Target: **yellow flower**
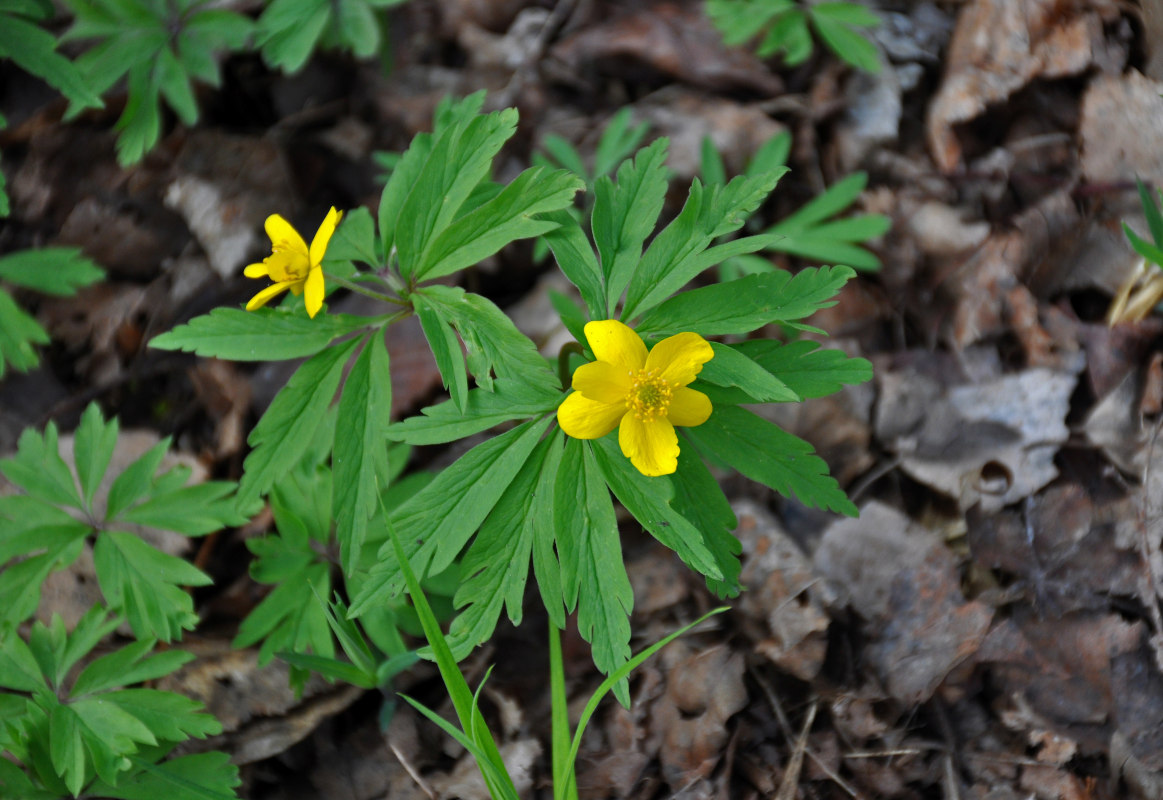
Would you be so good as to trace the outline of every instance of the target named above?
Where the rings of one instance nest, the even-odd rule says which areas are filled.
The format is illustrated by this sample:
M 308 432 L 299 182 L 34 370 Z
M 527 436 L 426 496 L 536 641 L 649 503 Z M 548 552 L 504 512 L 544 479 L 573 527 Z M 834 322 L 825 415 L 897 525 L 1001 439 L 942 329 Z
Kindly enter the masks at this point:
M 579 367 L 574 374 L 572 384 L 574 390 L 559 407 L 557 417 L 562 430 L 570 436 L 580 439 L 598 439 L 618 427 L 621 451 L 643 475 L 657 476 L 675 473 L 679 448 L 674 426 L 698 426 L 709 418 L 712 408 L 709 398 L 701 392 L 688 388 L 706 362 L 714 356 L 710 344 L 696 333 L 684 332 L 661 341 L 648 352 L 644 343 L 635 331 L 617 320 L 587 322 L 584 332 L 597 361 Z
M 342 216 L 333 206 L 317 231 L 309 248 L 302 237 L 281 215 L 273 214 L 266 219 L 265 229 L 272 242 L 272 254 L 262 261 L 245 267 L 244 274 L 250 278 L 270 277 L 274 283 L 257 293 L 246 305 L 248 311 L 262 307 L 272 298 L 289 289 L 295 295 L 305 294 L 305 306 L 312 319 L 322 307 L 325 290 L 321 263 L 330 240 Z

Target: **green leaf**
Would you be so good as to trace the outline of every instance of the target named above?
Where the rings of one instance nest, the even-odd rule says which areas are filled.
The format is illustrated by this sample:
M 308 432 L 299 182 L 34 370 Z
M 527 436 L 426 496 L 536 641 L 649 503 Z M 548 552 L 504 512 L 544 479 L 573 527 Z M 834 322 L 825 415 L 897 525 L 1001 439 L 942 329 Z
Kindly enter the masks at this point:
M 182 629 L 193 629 L 197 622 L 191 596 L 179 587 L 209 585 L 213 580 L 185 560 L 162 553 L 132 534 L 116 532 L 102 532 L 93 550 L 99 585 L 110 606 L 125 613 L 129 624 L 136 636 L 143 638 L 152 636 L 167 642 L 180 637 Z
M 551 305 L 558 314 L 567 331 L 579 342 L 585 341 L 584 328 L 586 321 L 585 312 L 567 296 L 551 289 L 548 294 Z
M 79 426 L 75 433 L 74 452 L 77 471 L 82 489 L 85 507 L 91 507 L 94 495 L 107 469 L 117 441 L 119 427 L 116 418 L 106 424 L 96 403 L 90 403 L 83 415 Z
M 369 5 L 362 0 L 339 0 L 335 22 L 340 39 L 350 45 L 353 54 L 360 58 L 367 58 L 375 54 L 379 48 L 380 40 L 378 23 Z
M 479 710 L 476 698 L 472 694 L 441 630 L 440 624 L 427 600 L 402 544 L 400 534 L 388 518 L 387 511 L 383 510 L 389 533 L 388 545 L 400 566 L 402 575 L 438 667 L 463 729 L 469 735 L 460 739 L 474 754 L 483 773 L 491 797 L 517 798 L 517 794 L 508 775 L 495 742 Z
M 257 21 L 256 30 L 256 45 L 261 48 L 264 61 L 270 66 L 291 73 L 297 72 L 306 62 L 321 36 L 330 19 L 332 7 L 324 0 L 272 0 Z
M 598 250 L 605 287 L 606 308 L 613 310 L 642 258 L 642 245 L 652 231 L 665 200 L 669 174 L 665 164 L 669 140 L 662 138 L 639 151 L 633 161 L 626 160 L 618 170 L 616 183 L 605 176 L 598 178 L 594 185 L 595 198 L 591 221 L 593 236 Z
M 858 69 L 874 74 L 878 73 L 882 67 L 880 53 L 875 44 L 863 35 L 853 30 L 836 16 L 815 6 L 811 13 L 811 19 L 816 31 L 829 49 L 843 61 Z M 833 8 L 837 5 L 851 5 L 849 4 L 831 4 Z
M 81 698 L 70 703 L 68 707 L 75 713 L 88 733 L 100 740 L 115 753 L 124 754 L 135 752 L 138 744 L 157 745 L 157 738 L 144 722 L 115 704 L 108 701 L 107 694 L 96 697 Z
M 559 388 L 557 377 L 529 338 L 517 330 L 511 319 L 488 299 L 456 287 L 434 285 L 424 287 L 412 295 L 414 301 L 431 310 L 440 319 L 456 328 L 467 352 L 468 369 L 482 388 L 491 389 L 494 376 L 519 379 L 531 385 L 548 390 Z M 463 409 L 467 400 L 465 396 L 457 405 Z M 434 350 L 439 367 L 441 358 Z M 459 353 L 453 353 L 454 358 L 459 360 Z
M 622 453 L 614 436 L 607 436 L 592 443 L 592 448 L 599 471 L 619 501 L 654 538 L 677 554 L 688 566 L 712 580 L 721 580 L 723 576 L 716 559 L 705 543 L 702 533 L 674 507 L 675 494 L 672 480 L 665 476 L 654 478 L 645 476 L 634 467 Z
M 594 178 L 609 175 L 625 159 L 635 151 L 649 130 L 651 123 L 644 121 L 630 129 L 630 122 L 633 115 L 631 107 L 623 107 L 612 116 L 600 138 L 594 156 Z
M 704 270 L 733 255 L 758 250 L 771 242 L 762 237 L 748 237 L 719 248 L 707 249 L 714 239 L 738 230 L 771 192 L 787 169 L 781 169 L 752 178 L 738 176 L 725 186 L 712 185 L 704 189 L 697 179 L 693 182 L 684 209 L 651 243 L 629 285 L 623 319 L 631 318 L 657 305 L 678 290 Z
M 221 751 L 181 756 L 156 765 L 138 758 L 131 759 L 140 772 L 119 778 L 116 786 L 110 786 L 99 780 L 91 788 L 96 795 L 124 800 L 155 800 L 162 797 L 172 800 L 234 800 L 237 796 L 233 790 L 241 783 L 237 766 L 230 763 L 230 757 Z
M 78 795 L 86 779 L 86 762 L 81 733 L 82 723 L 75 709 L 70 706 L 57 704 L 52 708 L 49 725 L 50 739 L 50 754 L 53 766 L 59 776 L 63 778 L 67 787 L 74 797 Z
M 386 434 L 389 428 L 392 396 L 389 357 L 382 332 L 375 331 L 354 363 L 346 381 L 337 414 L 344 423 L 336 428 L 333 459 L 333 507 L 337 524 L 336 533 L 341 549 L 341 561 L 346 572 L 352 572 L 366 536 L 368 519 L 375 510 L 381 480 L 386 484 L 387 461 Z
M 153 486 L 153 478 L 170 446 L 172 441 L 170 437 L 166 437 L 133 462 L 114 481 L 107 496 L 106 513 L 107 519 L 115 519 L 124 510 L 148 494 Z
M 476 389 L 469 391 L 463 413 L 452 400 L 422 409 L 421 415 L 410 417 L 388 428 L 385 434 L 387 438 L 415 445 L 440 444 L 468 437 L 508 421 L 542 415 L 553 411 L 561 401 L 563 393 L 513 378 L 502 378 L 494 381 L 492 390 Z
M 560 463 L 554 488 L 554 515 L 565 602 L 570 611 L 576 606 L 579 632 L 592 646 L 594 663 L 602 673 L 611 674 L 630 658 L 630 634 L 629 615 L 633 607 L 633 594 L 623 561 L 616 518 L 608 490 L 589 443 L 569 437 Z M 627 707 L 629 700 L 628 686 L 623 682 L 615 690 L 620 702 Z
M 699 375 L 700 380 L 722 387 L 737 387 L 749 396 L 751 402 L 793 402 L 803 399 L 774 374 L 732 346 L 711 341 L 714 357 L 704 365 Z
M 401 536 L 413 568 L 421 575 L 438 573 L 448 567 L 493 508 L 517 474 L 550 423 L 550 417 L 537 421 L 531 421 L 478 445 L 442 472 L 423 489 L 391 513 L 391 525 Z M 399 590 L 401 573 L 389 543 L 380 550 L 380 560 L 372 569 L 369 578 L 358 594 L 350 612 L 351 616 L 358 616 L 373 605 L 382 603 Z
M 468 386 L 467 367 L 446 309 L 442 304 L 431 299 L 425 293 L 417 292 L 411 296 L 413 307 L 433 355 L 444 386 L 449 391 L 453 403 L 463 412 L 467 404 Z
M 399 158 L 382 192 L 377 214 L 384 255 L 390 263 L 394 260 L 392 256 L 394 250 L 398 216 L 404 203 L 424 168 L 433 145 L 433 135 L 428 133 L 420 133 L 415 136 L 407 149 Z
M 117 687 L 146 682 L 166 676 L 195 659 L 195 654 L 176 649 L 150 654 L 155 645 L 153 639 L 146 639 L 126 646 L 98 658 L 88 664 L 77 678 L 69 695 L 75 698 Z M 154 731 L 158 733 L 158 727 L 150 725 Z M 178 741 L 174 737 L 165 737 Z
M 236 648 L 248 647 L 262 640 L 259 656 L 259 665 L 265 665 L 280 651 L 312 652 L 328 657 L 334 656 L 334 646 L 325 616 L 314 598 L 313 593 L 329 593 L 331 588 L 328 565 L 316 563 L 280 582 L 276 587 L 244 620 L 233 643 Z
M 312 320 L 302 308 L 292 311 L 264 307 L 251 312 L 229 308 L 218 308 L 151 340 L 150 346 L 158 349 L 194 352 L 201 356 L 222 358 L 237 361 L 269 361 L 299 358 L 316 354 L 338 338 L 375 323 L 371 318 L 339 314 L 321 315 Z
M 78 543 L 69 553 L 64 547 L 25 559 L 0 570 L 0 621 L 18 624 L 34 614 L 40 602 L 40 590 L 49 573 L 58 567 L 58 562 L 71 563 L 79 554 L 84 537 L 74 540 Z
M 20 309 L 10 294 L 0 288 L 0 379 L 4 376 L 8 364 L 18 371 L 24 372 L 35 366 L 39 361 L 33 345 L 40 344 L 47 344 L 50 340 L 47 332 L 30 316 Z
M 1163 246 L 1163 216 L 1160 212 L 1156 198 L 1146 184 L 1137 178 L 1136 183 L 1141 203 L 1152 237 L 1157 245 Z
M 725 185 L 727 181 L 726 168 L 721 156 L 712 139 L 709 135 L 704 135 L 701 141 L 700 150 L 700 172 L 704 183 L 708 185 Z
M 547 219 L 557 223 L 559 227 L 543 235 L 543 239 L 551 249 L 558 264 L 565 276 L 579 291 L 588 309 L 591 319 L 604 319 L 609 316 L 604 288 L 604 276 L 589 240 L 576 219 L 565 210 L 545 215 Z
M 14 800 L 59 800 L 59 794 L 54 792 L 37 788 L 32 782 L 16 764 L 6 759 L 0 759 L 0 791 L 4 797 L 8 797 Z
M 161 94 L 183 123 L 188 126 L 194 125 L 198 117 L 197 102 L 188 76 L 172 49 L 168 47 L 160 50 L 154 66 L 157 84 Z
M 310 444 L 313 431 L 325 415 L 341 379 L 343 368 L 359 341 L 354 339 L 323 351 L 301 365 L 274 400 L 248 438 L 248 442 L 253 449 L 244 462 L 244 474 L 239 487 L 239 506 L 243 507 L 267 492 L 273 484 L 297 463 Z
M 298 669 L 317 673 L 330 681 L 339 681 L 366 689 L 375 689 L 379 687 L 379 682 L 375 671 L 367 672 L 351 663 L 330 657 L 286 651 L 277 653 L 279 659 Z
M 817 343 L 806 340 L 796 341 L 785 344 L 769 340 L 755 340 L 736 344 L 737 349 L 784 382 L 793 391 L 805 399 L 826 396 L 839 391 L 843 386 L 857 384 L 870 380 L 872 376 L 872 364 L 864 358 L 851 358 L 840 350 L 820 347 Z M 708 361 L 699 377 L 705 377 Z
M 30 289 L 55 296 L 73 296 L 80 289 L 104 278 L 104 271 L 82 254 L 79 248 L 54 247 L 20 251 L 0 258 L 0 279 Z
M 424 166 L 400 209 L 398 222 L 395 229 L 400 271 L 405 279 L 413 278 L 416 270 L 425 264 L 429 249 L 439 236 L 451 223 L 472 191 L 488 174 L 495 156 L 502 146 L 516 131 L 517 111 L 512 108 L 473 118 L 445 129 L 437 136 Z
M 578 150 L 569 142 L 561 136 L 554 134 L 549 134 L 542 141 L 542 146 L 556 164 L 572 172 L 583 179 L 587 178 L 588 172 Z M 547 164 L 552 162 L 547 159 Z
M 847 209 L 859 196 L 867 184 L 868 177 L 866 172 L 855 172 L 832 185 L 820 195 L 807 203 L 795 212 L 779 222 L 770 232 L 788 235 L 806 230 Z
M 679 453 L 678 467 L 671 479 L 674 485 L 674 498 L 671 503 L 676 511 L 691 522 L 701 534 L 723 578 L 707 578 L 707 587 L 720 598 L 737 596 L 741 590 L 739 583 L 741 543 L 733 534 L 738 522 L 729 502 L 718 482 L 704 464 L 696 449 L 685 442 Z
M 557 227 L 557 222 L 533 216 L 562 209 L 571 205 L 575 194 L 584 188 L 584 183 L 568 171 L 560 170 L 545 174 L 542 169 L 534 167 L 522 173 L 491 200 L 457 220 L 437 236 L 414 271 L 415 280 L 430 280 L 447 275 L 477 263 L 492 255 L 510 242 L 543 234 Z
M 806 505 L 826 509 L 850 516 L 858 516 L 858 511 L 828 472 L 827 464 L 814 453 L 814 448 L 808 443 L 782 430 L 772 423 L 744 409 L 732 406 L 722 406 L 716 408 L 707 422 L 700 426 L 684 429 L 685 434 L 703 451 L 726 463 L 744 475 Z
M 46 687 L 46 681 L 36 660 L 27 643 L 18 635 L 14 626 L 6 626 L 0 633 L 0 686 L 16 691 L 34 693 L 43 691 Z
M 120 513 L 116 519 L 191 536 L 199 536 L 218 531 L 230 525 L 241 525 L 248 521 L 248 515 L 240 512 L 233 496 L 237 484 L 227 481 L 209 481 L 198 484 L 180 487 L 169 490 L 159 489 L 144 502 Z
M 103 106 L 101 99 L 91 88 L 75 65 L 55 51 L 57 42 L 52 34 L 36 25 L 21 19 L 5 14 L 0 25 L 0 57 L 10 58 L 24 70 L 44 80 L 59 91 L 73 103 L 79 106 L 99 108 Z
M 529 512 L 533 526 L 533 540 L 532 557 L 537 586 L 552 625 L 563 630 L 566 625 L 561 569 L 556 548 L 555 507 L 555 487 L 564 449 L 565 434 L 558 428 L 547 437 L 548 444 L 544 462 L 534 491 L 533 504 Z
M 449 633 L 450 647 L 459 659 L 464 658 L 473 648 L 489 639 L 494 631 L 503 604 L 507 609 L 509 620 L 519 626 L 522 617 L 523 599 L 537 522 L 533 515 L 537 487 L 544 462 L 553 440 L 545 439 L 537 445 L 486 519 L 461 563 L 461 580 L 454 599 L 455 607 L 463 610 L 453 621 Z
M 1157 246 L 1141 238 L 1124 222 L 1123 229 L 1134 250 L 1148 260 L 1157 265 L 1163 266 L 1163 247 Z
M 159 88 L 153 77 L 150 66 L 143 64 L 130 69 L 128 80 L 128 98 L 125 110 L 114 126 L 120 132 L 116 142 L 118 163 L 124 167 L 139 162 L 160 138 L 161 116 L 159 101 Z
M 864 27 L 875 27 L 881 24 L 880 16 L 867 7 L 859 3 L 849 2 L 822 2 L 815 4 L 811 7 L 813 14 L 826 16 L 838 22 L 853 26 Z
M 340 225 L 334 234 L 327 247 L 325 262 L 336 261 L 358 261 L 376 267 L 380 266 L 381 260 L 377 252 L 374 221 L 369 210 L 361 206 L 345 213 Z
M 765 58 L 783 50 L 785 63 L 789 66 L 796 66 L 805 62 L 812 53 L 813 45 L 806 14 L 803 10 L 795 9 L 778 16 L 757 48 L 756 52 L 760 57 Z
M 111 704 L 145 724 L 152 734 L 159 739 L 171 742 L 180 742 L 192 737 L 201 738 L 222 733 L 222 725 L 211 715 L 205 712 L 201 703 L 173 692 L 140 688 L 105 693 L 100 696 L 100 701 Z M 195 657 L 191 654 L 187 654 L 190 661 Z
M 835 305 L 834 297 L 855 273 L 850 267 L 837 266 L 804 269 L 793 276 L 783 271 L 750 275 L 737 280 L 692 290 L 673 297 L 647 314 L 637 328 L 639 333 L 661 335 L 692 331 L 708 336 L 746 333 L 773 322 L 785 322 L 804 318 L 818 310 Z
M 80 509 L 84 507 L 72 474 L 59 454 L 57 427 L 50 421 L 42 435 L 31 429 L 24 429 L 18 442 L 18 453 L 14 456 L 0 461 L 0 474 L 32 496 L 56 505 Z
M 740 45 L 754 37 L 778 15 L 795 7 L 792 0 L 707 0 L 705 7 L 706 12 L 713 24 L 723 36 L 725 43 L 729 45 Z
M 750 160 L 745 171 L 747 177 L 753 177 L 763 173 L 774 171 L 786 166 L 792 143 L 792 138 L 790 132 L 785 130 L 774 135 L 763 144 Z

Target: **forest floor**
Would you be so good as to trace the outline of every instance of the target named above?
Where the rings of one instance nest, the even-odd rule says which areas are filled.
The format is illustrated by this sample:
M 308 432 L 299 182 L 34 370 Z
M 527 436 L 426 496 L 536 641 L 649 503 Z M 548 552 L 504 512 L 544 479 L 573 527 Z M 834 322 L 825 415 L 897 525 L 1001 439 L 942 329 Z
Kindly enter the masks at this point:
M 276 211 L 309 230 L 328 208 L 376 207 L 380 188 L 372 151 L 398 151 L 428 126 L 440 98 L 488 89 L 487 108 L 517 106 L 521 129 L 499 159 L 499 178 L 512 178 L 553 133 L 588 155 L 611 116 L 623 106 L 671 141 L 672 215 L 698 171 L 700 143 L 709 135 L 733 175 L 771 135 L 791 131 L 791 168 L 758 220 L 774 223 L 850 173 L 869 174 L 855 210 L 888 215 L 892 229 L 868 245 L 884 265 L 849 282 L 836 306 L 808 320 L 831 334 L 828 345 L 873 361 L 872 382 L 770 413 L 775 422 L 813 443 L 862 513 L 852 520 L 806 508 L 739 477 L 724 480 L 739 520 L 746 590 L 729 611 L 671 646 L 634 673 L 629 711 L 607 699 L 585 739 L 577 769 L 582 798 L 930 798 L 989 800 L 1163 797 L 1163 445 L 1154 445 L 1163 410 L 1163 318 L 1107 325 L 1110 304 L 1138 266 L 1121 224 L 1145 231 L 1135 179 L 1163 186 L 1163 48 L 1152 9 L 1114 0 L 971 0 L 880 3 L 886 21 L 874 35 L 886 61 L 878 75 L 855 72 L 823 48 L 794 69 L 724 46 L 697 2 L 415 0 L 390 11 L 391 67 L 322 54 L 292 77 L 270 72 L 256 56 L 227 61 L 223 88 L 202 93 L 198 127 L 169 126 L 160 146 L 135 168 L 117 166 L 112 128 L 118 103 L 66 124 L 51 91 L 17 72 L 3 73 L 4 164 L 14 215 L 0 227 L 0 251 L 47 243 L 77 245 L 107 270 L 108 279 L 73 298 L 27 300 L 53 338 L 38 369 L 0 381 L 0 454 L 12 451 L 21 429 L 55 420 L 67 432 L 94 399 L 128 431 L 115 455 L 125 463 L 165 435 L 206 476 L 238 478 L 249 432 L 295 364 L 243 365 L 148 349 L 150 338 L 219 305 L 240 306 L 255 289 L 240 271 L 266 247 L 261 220 Z M 204 700 L 227 729 L 212 743 L 243 765 L 241 795 L 256 800 L 486 797 L 470 757 L 406 706 L 381 730 L 382 695 L 314 682 L 296 699 L 280 662 L 259 669 L 253 652 L 229 649 L 238 624 L 266 591 L 248 577 L 245 540 L 270 528 L 269 514 L 205 541 L 188 554 L 217 581 L 196 595 L 202 626 L 183 643 L 200 656 L 170 684 Z M 547 797 L 549 712 L 545 620 L 531 592 L 525 620 L 470 656 L 466 669 L 474 686 L 494 664 L 484 701 L 529 797 Z M 700 579 L 629 523 L 622 540 L 635 593 L 634 649 L 647 645 L 717 604 Z M 564 287 L 526 245 L 508 248 L 465 278 L 542 344 L 562 338 L 546 294 Z M 416 325 L 390 329 L 395 415 L 410 414 L 440 398 L 440 378 Z M 94 600 L 85 564 L 54 577 L 41 608 L 74 617 Z M 600 681 L 584 641 L 571 632 L 565 642 L 571 701 L 582 702 Z M 395 686 L 439 708 L 444 693 L 434 669 L 421 667 Z M 439 464 L 448 456 L 431 448 L 416 459 Z

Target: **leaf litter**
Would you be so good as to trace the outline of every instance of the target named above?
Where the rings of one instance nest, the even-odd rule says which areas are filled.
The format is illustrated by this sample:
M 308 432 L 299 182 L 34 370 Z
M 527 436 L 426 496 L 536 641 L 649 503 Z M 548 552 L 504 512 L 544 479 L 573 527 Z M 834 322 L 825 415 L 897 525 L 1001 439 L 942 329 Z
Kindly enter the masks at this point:
M 21 426 L 76 412 L 93 396 L 134 424 L 170 436 L 214 474 L 237 476 L 246 431 L 289 374 L 284 364 L 249 369 L 145 350 L 148 337 L 209 308 L 246 300 L 238 267 L 260 254 L 263 209 L 307 216 L 321 203 L 372 204 L 378 193 L 366 151 L 398 148 L 427 124 L 441 95 L 487 88 L 520 107 L 526 143 L 556 132 L 585 147 L 622 105 L 676 141 L 674 168 L 684 181 L 698 172 L 701 135 L 709 135 L 735 172 L 778 130 L 794 134 L 789 173 L 760 219 L 770 225 L 855 169 L 870 171 L 862 206 L 892 216 L 895 227 L 873 246 L 885 268 L 862 275 L 816 323 L 877 364 L 873 385 L 774 414 L 780 425 L 812 442 L 863 510 L 859 520 L 837 520 L 734 479 L 727 480 L 743 550 L 743 592 L 727 622 L 677 641 L 635 675 L 631 709 L 605 705 L 583 741 L 579 787 L 584 798 L 1163 798 L 1163 446 L 1158 442 L 1163 399 L 1159 316 L 1108 328 L 1105 310 L 1137 265 L 1120 223 L 1144 230 L 1133 181 L 1163 182 L 1160 88 L 1156 10 L 1097 0 L 893 4 L 876 36 L 886 62 L 876 78 L 853 73 L 822 56 L 793 70 L 720 45 L 695 3 L 564 3 L 547 15 L 542 4 L 499 1 L 406 4 L 392 18 L 396 68 L 386 75 L 341 60 L 314 60 L 294 79 L 258 75 L 238 64 L 213 120 L 194 131 L 171 130 L 155 157 L 128 171 L 117 169 L 111 136 L 62 123 L 15 91 L 0 104 L 11 125 L 3 144 L 15 217 L 0 238 L 5 250 L 36 241 L 78 244 L 110 270 L 112 280 L 73 299 L 28 300 L 55 340 L 43 370 L 0 386 L 0 429 L 10 442 Z M 198 660 L 170 680 L 209 704 L 227 728 L 218 743 L 244 766 L 244 797 L 263 798 L 483 797 L 469 758 L 402 706 L 381 726 L 381 696 L 312 682 L 298 698 L 286 686 L 286 668 L 223 647 L 256 599 L 242 559 L 242 538 L 270 525 L 262 516 L 198 554 L 218 584 L 195 595 L 203 621 Z M 503 742 L 525 797 L 549 797 L 543 619 L 531 612 L 521 629 L 502 626 L 487 656 L 498 663 L 486 712 L 511 719 Z M 714 602 L 685 571 L 622 525 L 642 647 Z M 553 355 L 562 336 L 539 265 L 519 250 L 472 277 Z M 396 415 L 430 404 L 440 383 L 416 333 L 399 326 L 391 350 Z M 567 674 L 573 706 L 599 683 L 578 637 L 566 633 Z M 440 709 L 442 691 L 423 668 L 399 685 Z M 89 602 L 66 585 L 50 606 L 70 615 Z M 529 152 L 509 153 L 502 169 L 517 171 Z

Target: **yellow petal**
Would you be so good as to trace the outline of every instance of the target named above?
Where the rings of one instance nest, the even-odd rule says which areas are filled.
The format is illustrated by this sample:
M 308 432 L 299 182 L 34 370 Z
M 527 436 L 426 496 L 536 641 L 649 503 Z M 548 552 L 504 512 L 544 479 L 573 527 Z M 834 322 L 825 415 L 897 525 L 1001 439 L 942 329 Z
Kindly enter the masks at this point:
M 684 386 L 675 389 L 666 415 L 673 425 L 691 427 L 703 424 L 710 416 L 712 409 L 712 405 L 709 398 L 704 393 Z
M 575 391 L 566 398 L 559 407 L 557 413 L 558 422 L 565 434 L 578 439 L 596 439 L 606 435 L 618 426 L 619 422 L 626 414 L 625 404 L 610 404 L 589 400 L 580 393 Z
M 319 265 L 324 256 L 330 240 L 342 216 L 342 212 L 337 211 L 335 207 L 332 207 L 317 231 L 310 246 L 309 256 L 311 265 Z
M 625 369 L 637 371 L 646 363 L 647 351 L 642 339 L 629 327 L 617 320 L 603 320 L 586 323 L 584 330 L 588 342 L 598 361 L 604 361 Z
M 714 353 L 709 343 L 696 333 L 684 332 L 667 338 L 658 343 L 650 352 L 646 360 L 646 369 L 651 370 L 658 370 L 661 377 L 673 386 L 685 386 L 694 380 L 704 364 L 712 358 Z
M 305 304 L 308 314 L 312 319 L 318 313 L 323 304 L 325 291 L 323 270 L 317 267 L 310 270 L 305 283 Z
M 679 451 L 677 435 L 672 424 L 664 418 L 652 417 L 643 420 L 627 413 L 619 428 L 619 443 L 623 453 L 642 474 L 649 476 L 657 476 L 671 474 L 676 471 Z
M 284 250 L 301 254 L 305 256 L 308 254 L 308 248 L 304 240 L 291 224 L 280 215 L 272 214 L 265 220 L 265 229 L 272 243 L 272 247 L 274 251 Z
M 265 263 L 256 263 L 248 265 L 244 269 L 244 275 L 249 278 L 261 278 L 269 275 L 268 265 Z
M 582 365 L 574 372 L 572 384 L 574 389 L 580 392 L 588 399 L 609 404 L 622 404 L 632 389 L 632 373 L 628 370 L 603 361 L 599 361 Z
M 246 310 L 251 311 L 265 306 L 270 299 L 286 291 L 290 286 L 292 282 L 283 282 L 270 285 L 259 292 L 247 303 Z

